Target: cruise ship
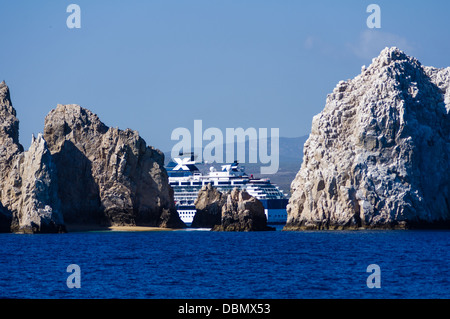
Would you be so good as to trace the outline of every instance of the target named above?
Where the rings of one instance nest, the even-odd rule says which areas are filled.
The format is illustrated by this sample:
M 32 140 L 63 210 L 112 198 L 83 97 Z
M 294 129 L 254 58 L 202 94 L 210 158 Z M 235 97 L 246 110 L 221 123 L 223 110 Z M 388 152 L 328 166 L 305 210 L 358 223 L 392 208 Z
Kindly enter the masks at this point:
M 273 224 L 282 224 L 286 223 L 287 215 L 286 206 L 288 202 L 288 197 L 275 185 L 271 183 L 269 179 L 257 179 L 247 175 L 243 167 L 236 161 L 234 163 L 222 165 L 219 171 L 214 166 L 209 167 L 209 171 L 203 173 L 199 170 L 198 166 L 206 164 L 195 162 L 195 156 L 191 155 L 173 158 L 166 167 L 169 178 L 169 184 L 173 188 L 175 204 L 181 220 L 187 225 L 191 224 L 195 215 L 196 211 L 194 203 L 201 188 L 205 185 L 210 184 L 222 192 L 228 192 L 235 188 L 244 189 L 251 195 L 261 201 L 265 209 L 266 218 L 268 223 Z

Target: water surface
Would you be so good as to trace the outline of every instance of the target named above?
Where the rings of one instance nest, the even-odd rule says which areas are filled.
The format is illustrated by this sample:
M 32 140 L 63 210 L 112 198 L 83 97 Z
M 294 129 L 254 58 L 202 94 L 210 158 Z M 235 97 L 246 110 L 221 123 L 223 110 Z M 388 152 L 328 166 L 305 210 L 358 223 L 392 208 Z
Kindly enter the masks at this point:
M 62 234 L 34 235 L 0 234 L 0 297 L 7 298 L 278 298 L 282 299 L 303 298 L 450 298 L 450 231 L 397 231 L 267 232 L 240 233 L 193 231 L 165 231 L 161 232 L 86 232 Z M 381 289 L 368 289 L 366 282 L 369 275 L 366 271 L 369 264 L 378 264 L 381 270 Z M 81 288 L 69 289 L 65 282 L 70 274 L 65 271 L 69 264 L 78 264 L 81 270 Z

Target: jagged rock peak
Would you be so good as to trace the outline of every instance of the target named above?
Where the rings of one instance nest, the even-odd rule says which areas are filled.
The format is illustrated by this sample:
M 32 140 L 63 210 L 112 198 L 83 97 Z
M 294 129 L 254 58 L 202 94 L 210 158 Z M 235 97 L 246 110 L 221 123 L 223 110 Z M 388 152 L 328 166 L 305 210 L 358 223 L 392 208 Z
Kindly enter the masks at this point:
M 421 64 L 416 58 L 408 56 L 407 54 L 396 47 L 387 47 L 381 51 L 379 56 L 373 59 L 372 62 L 372 67 L 376 67 L 388 65 L 392 62 L 399 61 L 407 61 L 418 66 L 422 65 Z
M 85 140 L 88 135 L 93 136 L 99 136 L 107 132 L 108 128 L 99 118 L 96 114 L 87 109 L 75 104 L 70 104 L 66 105 L 58 104 L 56 108 L 51 111 L 46 117 L 45 123 L 44 134 L 52 153 L 59 150 L 54 147 L 59 147 L 63 145 L 64 140 L 71 140 L 74 144 L 90 142 Z M 90 145 L 83 145 L 86 147 L 86 151 L 96 151 L 88 149 Z M 52 119 L 50 121 L 46 119 Z
M 341 81 L 327 98 L 324 110 L 313 118 L 311 133 L 304 147 L 304 156 L 302 166 L 291 186 L 291 196 L 288 206 L 288 221 L 285 229 L 395 228 L 426 227 L 448 227 L 450 218 L 450 132 L 449 102 L 450 69 L 439 69 L 422 66 L 419 61 L 396 48 L 385 48 L 368 68 L 363 67 L 361 74 L 348 81 Z
M 19 152 L 23 152 L 23 148 L 19 141 L 19 121 L 16 116 L 16 111 L 11 103 L 10 92 L 8 87 L 3 80 L 0 84 L 0 150 L 3 157 L 6 153 L 11 156 Z
M 0 106 L 2 109 L 3 110 L 4 108 L 8 108 L 9 113 L 15 116 L 16 116 L 16 112 L 15 109 L 12 108 L 12 104 L 11 102 L 9 88 L 6 84 L 5 81 L 1 81 L 3 82 L 0 82 Z

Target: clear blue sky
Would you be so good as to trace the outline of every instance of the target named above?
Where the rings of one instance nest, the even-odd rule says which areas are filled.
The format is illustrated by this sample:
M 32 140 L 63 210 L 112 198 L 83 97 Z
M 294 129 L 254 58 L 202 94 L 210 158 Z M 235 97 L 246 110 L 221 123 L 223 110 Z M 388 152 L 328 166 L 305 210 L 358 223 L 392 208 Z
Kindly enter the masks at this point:
M 225 132 L 226 127 L 280 128 L 280 136 L 293 137 L 309 134 L 312 117 L 323 109 L 326 97 L 340 80 L 352 78 L 385 47 L 394 45 L 416 57 L 425 65 L 440 67 L 450 66 L 450 1 L 350 1 L 247 0 L 133 1 L 103 0 L 39 1 L 3 0 L 0 6 L 1 47 L 0 52 L 0 81 L 4 79 L 10 88 L 13 102 L 20 121 L 20 139 L 27 150 L 32 134 L 43 131 L 45 115 L 58 104 L 79 104 L 97 113 L 107 126 L 137 129 L 148 144 L 168 152 L 174 143 L 170 141 L 171 131 L 179 126 L 193 129 L 193 119 L 202 119 L 204 128 L 219 127 Z M 81 29 L 70 29 L 66 27 L 67 7 L 71 2 L 81 6 Z M 368 29 L 366 7 L 374 2 L 381 7 L 381 29 Z

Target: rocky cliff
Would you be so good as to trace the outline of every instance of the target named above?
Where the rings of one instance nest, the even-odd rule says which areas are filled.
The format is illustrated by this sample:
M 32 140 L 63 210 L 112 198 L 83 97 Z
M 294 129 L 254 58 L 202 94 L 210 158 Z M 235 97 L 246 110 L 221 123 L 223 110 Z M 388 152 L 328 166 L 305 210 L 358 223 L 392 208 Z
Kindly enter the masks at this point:
M 10 232 L 12 217 L 11 211 L 6 208 L 3 203 L 5 198 L 4 191 L 4 185 L 11 169 L 11 165 L 13 160 L 16 155 L 23 151 L 23 147 L 19 143 L 19 122 L 16 116 L 16 112 L 11 103 L 9 88 L 3 80 L 0 84 L 0 232 Z
M 327 99 L 324 110 L 313 118 L 311 133 L 304 147 L 304 156 L 302 166 L 291 186 L 291 196 L 288 206 L 288 219 L 284 230 L 313 229 L 450 227 L 450 68 L 440 69 L 422 66 L 419 61 L 396 48 L 385 48 L 368 68 L 363 67 L 361 74 L 351 80 L 341 81 Z
M 250 195 L 244 190 L 234 189 L 228 193 L 222 193 L 215 188 L 208 184 L 207 186 L 203 186 L 198 195 L 195 204 L 197 211 L 193 222 L 192 227 L 203 227 L 207 228 L 212 227 L 212 231 L 258 231 L 275 230 L 267 225 L 267 221 L 263 205 L 260 201 Z
M 136 131 L 128 129 L 123 131 L 116 128 L 110 128 L 101 122 L 97 115 L 77 105 L 59 105 L 45 117 L 44 137 L 55 159 L 60 183 L 59 192 L 64 218 L 67 224 L 137 225 L 183 228 L 185 224 L 180 220 L 174 205 L 173 192 L 168 183 L 168 177 L 164 167 L 164 155 L 158 150 L 148 146 Z
M 0 231 L 5 232 L 37 233 L 60 232 L 65 232 L 64 222 L 60 209 L 60 204 L 57 194 L 57 188 L 56 169 L 51 156 L 42 135 L 32 139 L 31 145 L 28 151 L 23 152 L 23 148 L 19 143 L 19 122 L 16 117 L 16 111 L 12 106 L 8 87 L 3 81 L 0 85 L 0 175 Z
M 95 114 L 76 105 L 58 105 L 45 119 L 44 137 L 41 133 L 37 138 L 33 137 L 29 150 L 25 152 L 19 142 L 19 122 L 12 104 L 8 87 L 3 81 L 0 85 L 0 232 L 42 233 L 65 232 L 67 225 L 99 226 L 120 225 L 140 225 L 178 228 L 186 226 L 179 218 L 174 205 L 173 192 L 168 183 L 167 173 L 163 167 L 164 156 L 160 151 L 148 146 L 137 132 L 128 129 L 124 131 L 104 125 Z

